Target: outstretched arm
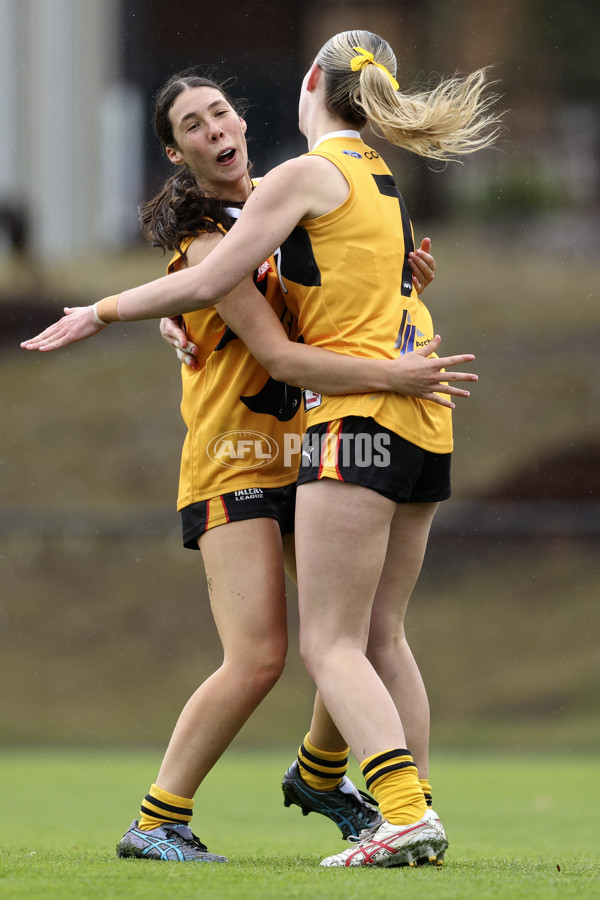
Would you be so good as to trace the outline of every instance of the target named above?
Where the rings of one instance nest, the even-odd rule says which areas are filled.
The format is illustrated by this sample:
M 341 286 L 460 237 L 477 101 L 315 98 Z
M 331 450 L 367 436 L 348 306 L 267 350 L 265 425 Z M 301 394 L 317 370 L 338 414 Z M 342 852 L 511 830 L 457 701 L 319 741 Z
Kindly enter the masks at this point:
M 164 317 L 160 322 L 160 332 L 165 341 L 175 350 L 178 360 L 196 372 L 199 367 L 198 358 L 199 349 L 188 337 L 183 326 L 182 316 Z M 435 265 L 435 259 L 431 252 L 431 238 L 425 237 L 422 241 L 420 247 L 409 255 L 408 259 L 413 272 L 412 280 L 418 293 L 421 294 L 434 279 Z
M 328 394 L 357 393 L 368 391 L 395 391 L 450 406 L 451 402 L 439 396 L 439 392 L 459 396 L 470 396 L 468 391 L 446 384 L 457 381 L 477 381 L 477 375 L 456 372 L 442 373 L 442 368 L 473 360 L 472 354 L 443 359 L 427 359 L 428 355 L 437 351 L 440 341 L 438 336 L 425 348 L 394 360 L 380 360 L 346 356 L 328 350 L 290 341 L 279 319 L 262 294 L 246 281 L 219 304 L 219 313 L 235 334 L 243 340 L 253 354 L 276 380 Z M 161 331 L 170 343 L 177 346 L 179 358 L 188 365 L 189 341 L 183 329 L 171 319 L 161 321 Z M 191 266 L 200 264 L 207 254 L 207 242 L 203 239 L 196 239 L 187 250 L 187 264 Z M 211 240 L 213 245 L 223 239 L 219 236 Z M 191 368 L 198 367 L 193 354 Z
M 279 246 L 302 218 L 313 217 L 339 205 L 347 188 L 345 180 L 340 184 L 341 173 L 326 160 L 318 157 L 302 157 L 283 164 L 265 176 L 246 204 L 236 225 L 201 263 L 106 299 L 92 307 L 79 307 L 65 310 L 66 315 L 39 335 L 21 344 L 24 349 L 45 351 L 54 350 L 97 334 L 105 323 L 172 316 L 213 305 L 233 290 Z M 422 244 L 413 264 L 423 272 L 428 265 Z
M 201 263 L 100 301 L 95 307 L 65 308 L 65 316 L 36 337 L 22 343 L 22 347 L 29 350 L 54 350 L 95 335 L 102 329 L 102 322 L 133 321 L 177 315 L 216 304 L 246 278 L 280 246 L 301 219 L 314 215 L 315 206 L 322 198 L 315 198 L 315 184 L 321 188 L 334 167 L 326 160 L 316 157 L 301 157 L 282 164 L 273 170 L 264 178 L 248 200 L 236 225 Z M 339 204 L 332 202 L 331 209 Z
M 473 354 L 466 354 L 445 358 L 427 357 L 437 351 L 441 339 L 437 336 L 425 347 L 392 360 L 351 357 L 316 347 L 289 341 L 280 321 L 266 300 L 249 279 L 236 287 L 220 305 L 219 310 L 224 319 L 275 379 L 328 394 L 357 393 L 368 391 L 393 391 L 429 400 L 451 408 L 455 405 L 440 394 L 468 397 L 469 391 L 454 386 L 450 382 L 478 380 L 475 374 L 458 372 L 442 372 L 447 368 L 474 360 Z M 90 336 L 80 330 L 96 333 L 105 326 L 95 320 L 96 313 L 90 306 L 66 310 L 66 316 L 36 339 L 21 345 L 28 349 L 51 350 Z M 200 268 L 211 250 L 226 240 L 216 233 L 196 240 L 187 251 L 192 267 L 188 271 Z M 164 278 L 168 283 L 182 273 L 175 273 Z
M 226 323 L 246 345 L 254 356 L 276 380 L 328 394 L 361 393 L 367 391 L 393 391 L 429 400 L 450 407 L 454 404 L 439 393 L 467 397 L 470 393 L 447 382 L 476 381 L 478 376 L 470 373 L 443 372 L 444 368 L 468 362 L 475 358 L 470 354 L 442 359 L 426 357 L 438 350 L 440 339 L 437 335 L 430 344 L 419 350 L 394 359 L 370 359 L 343 355 L 324 349 L 290 341 L 279 319 L 263 295 L 247 280 L 219 304 L 218 311 Z M 187 251 L 187 266 L 200 265 L 207 255 L 208 246 L 204 237 L 194 240 Z M 188 337 L 169 319 L 162 328 L 175 336 L 180 352 L 183 341 Z M 217 245 L 223 238 L 219 235 L 211 239 L 210 247 Z

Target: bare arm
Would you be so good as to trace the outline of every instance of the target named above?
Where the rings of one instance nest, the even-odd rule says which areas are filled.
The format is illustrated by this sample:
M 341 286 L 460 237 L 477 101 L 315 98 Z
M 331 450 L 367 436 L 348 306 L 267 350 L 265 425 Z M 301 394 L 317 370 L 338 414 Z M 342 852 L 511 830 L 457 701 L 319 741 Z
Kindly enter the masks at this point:
M 160 331 L 163 338 L 175 351 L 179 361 L 195 371 L 199 368 L 198 358 L 199 349 L 194 343 L 190 341 L 185 331 L 183 323 L 183 316 L 166 317 L 162 318 L 160 322 Z M 434 279 L 435 265 L 435 259 L 431 252 L 431 239 L 426 237 L 422 239 L 420 247 L 408 255 L 408 260 L 413 272 L 412 280 L 418 293 L 421 294 Z M 182 267 L 186 264 L 182 264 L 177 268 Z
M 467 354 L 444 358 L 427 357 L 438 350 L 441 340 L 438 335 L 425 347 L 394 359 L 371 359 L 348 356 L 305 344 L 290 342 L 277 316 L 258 290 L 254 298 L 233 293 L 219 305 L 219 312 L 232 330 L 242 339 L 250 351 L 276 380 L 330 395 L 374 391 L 392 391 L 429 400 L 453 409 L 454 403 L 439 394 L 469 397 L 468 391 L 448 383 L 457 381 L 476 382 L 476 374 L 459 372 L 443 372 L 446 368 L 472 361 L 475 356 Z
M 214 304 L 230 293 L 282 243 L 300 220 L 320 215 L 340 205 L 347 195 L 348 185 L 338 169 L 326 160 L 318 157 L 302 157 L 283 164 L 267 175 L 249 199 L 235 227 L 222 239 L 211 243 L 211 252 L 195 265 L 121 294 L 107 305 L 104 300 L 98 306 L 98 315 L 106 321 L 105 309 L 126 321 L 177 315 Z M 66 309 L 66 316 L 36 337 L 21 344 L 25 349 L 46 351 L 56 349 L 96 334 L 102 327 L 89 307 Z M 414 263 L 423 278 L 433 277 L 432 258 L 423 245 L 414 257 L 420 261 Z M 308 380 L 289 373 L 288 380 L 293 383 L 300 381 L 307 385 Z M 362 390 L 385 389 L 380 384 L 362 384 Z M 329 393 L 334 392 L 331 386 L 320 390 Z M 353 388 L 345 383 L 344 391 L 349 392 Z M 314 390 L 318 388 L 313 374 Z
M 255 270 L 285 239 L 302 218 L 318 215 L 343 201 L 347 187 L 345 180 L 331 163 L 319 157 L 301 157 L 282 164 L 264 178 L 248 200 L 236 225 L 201 263 L 124 292 L 97 304 L 97 315 L 104 321 L 131 321 L 172 316 L 213 305 L 220 301 Z M 39 335 L 21 344 L 25 349 L 46 351 L 53 350 L 97 334 L 102 327 L 95 318 L 91 307 L 77 307 L 65 310 L 66 315 Z
M 335 208 L 347 195 L 347 185 L 344 178 L 340 201 L 339 170 L 326 160 L 316 157 L 299 157 L 276 167 L 263 178 L 246 203 L 235 225 L 200 263 L 119 295 L 117 311 L 120 319 L 126 321 L 174 315 L 217 304 L 267 259 L 285 240 L 300 220 L 321 213 L 320 202 Z M 327 177 L 333 180 L 333 190 L 327 191 Z
M 290 341 L 279 319 L 268 302 L 248 278 L 219 304 L 219 312 L 226 323 L 244 342 L 250 351 L 276 380 L 328 394 L 361 393 L 367 391 L 394 391 L 433 400 L 447 406 L 452 405 L 449 401 L 437 395 L 437 391 L 468 397 L 468 391 L 442 384 L 440 378 L 444 381 L 476 381 L 478 376 L 461 373 L 441 373 L 444 364 L 452 365 L 473 360 L 471 355 L 442 360 L 425 358 L 437 349 L 439 339 L 431 346 L 395 360 L 379 360 L 341 355 L 328 350 Z M 200 265 L 210 250 L 222 242 L 223 238 L 219 233 L 207 241 L 204 236 L 193 241 L 187 251 L 188 266 Z
M 477 380 L 477 376 L 469 373 L 451 372 L 442 373 L 442 369 L 473 360 L 473 356 L 469 354 L 440 359 L 427 357 L 439 347 L 440 339 L 436 336 L 430 345 L 393 360 L 378 360 L 347 356 L 307 345 L 290 342 L 275 313 L 249 277 L 235 287 L 218 308 L 225 320 L 275 379 L 324 393 L 333 394 L 390 390 L 430 400 L 449 407 L 454 405 L 439 393 L 468 397 L 468 391 L 452 386 L 448 382 Z M 28 349 L 52 350 L 89 336 L 103 329 L 95 322 L 88 306 L 67 311 L 66 316 L 36 339 L 22 344 Z M 160 283 L 167 287 L 182 275 L 198 277 L 198 273 L 227 242 L 228 237 L 215 233 L 197 238 L 187 251 L 190 267 L 153 282 L 150 286 Z M 171 325 L 171 333 L 178 334 L 177 326 Z M 241 218 L 235 225 L 238 230 Z M 182 337 L 176 338 L 182 344 Z

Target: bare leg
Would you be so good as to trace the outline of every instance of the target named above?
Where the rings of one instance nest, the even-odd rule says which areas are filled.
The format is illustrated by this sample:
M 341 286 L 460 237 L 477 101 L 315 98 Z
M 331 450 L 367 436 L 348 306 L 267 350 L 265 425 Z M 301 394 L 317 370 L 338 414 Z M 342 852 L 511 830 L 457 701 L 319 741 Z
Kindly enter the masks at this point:
M 254 710 L 277 681 L 283 669 L 287 647 L 287 629 L 282 545 L 278 526 L 275 520 L 264 518 L 231 523 L 208 531 L 199 541 L 207 576 L 212 610 L 224 651 L 223 664 L 195 692 L 185 706 L 178 720 L 155 782 L 164 790 L 181 797 L 192 798 L 200 784 Z
M 356 485 L 324 479 L 299 486 L 297 499 L 296 540 L 299 573 L 300 641 L 303 659 L 340 733 L 344 735 L 355 757 L 360 760 L 393 747 L 402 748 L 406 746 L 404 731 L 393 699 L 365 654 L 367 645 L 372 607 L 386 558 L 390 528 L 397 505 L 373 491 Z
M 347 744 L 334 723 L 317 692 L 315 699 L 309 733 L 311 743 L 315 747 L 325 751 L 332 752 L 341 751 L 347 749 Z M 283 540 L 286 573 L 297 585 L 297 576 L 294 535 L 285 534 Z
M 431 524 L 437 507 L 435 503 L 398 504 L 392 521 L 387 556 L 373 605 L 367 655 L 393 698 L 404 727 L 407 743 L 422 779 L 428 777 L 429 709 L 427 695 L 420 673 L 405 636 L 404 619 L 409 600 L 421 570 Z

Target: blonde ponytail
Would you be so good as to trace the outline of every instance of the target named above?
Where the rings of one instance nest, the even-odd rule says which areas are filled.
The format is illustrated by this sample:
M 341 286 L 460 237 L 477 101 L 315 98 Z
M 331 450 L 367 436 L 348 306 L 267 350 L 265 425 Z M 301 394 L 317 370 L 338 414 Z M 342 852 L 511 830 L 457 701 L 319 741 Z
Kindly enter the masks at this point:
M 456 76 L 443 79 L 431 90 L 402 92 L 394 89 L 393 81 L 396 74 L 396 59 L 390 47 L 381 37 L 365 31 L 350 31 L 336 35 L 327 42 L 317 56 L 316 61 L 326 75 L 326 105 L 331 113 L 360 128 L 368 122 L 375 133 L 397 146 L 431 160 L 449 160 L 491 145 L 499 136 L 501 115 L 492 109 L 497 97 L 487 92 L 487 68 L 481 68 L 465 77 Z M 357 49 L 373 54 L 374 65 L 363 63 L 354 72 L 352 60 L 357 58 Z

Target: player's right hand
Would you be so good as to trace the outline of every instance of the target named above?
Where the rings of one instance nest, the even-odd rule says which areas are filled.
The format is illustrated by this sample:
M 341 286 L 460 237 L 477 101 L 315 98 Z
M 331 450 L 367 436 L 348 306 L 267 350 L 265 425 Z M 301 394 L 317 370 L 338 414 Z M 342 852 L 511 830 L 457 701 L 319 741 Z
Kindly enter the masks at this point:
M 199 352 L 197 346 L 188 340 L 184 327 L 182 315 L 160 319 L 160 331 L 162 336 L 175 350 L 178 358 L 181 362 L 194 371 L 199 370 L 199 365 L 196 358 Z
M 28 350 L 37 350 L 43 352 L 53 351 L 88 338 L 102 331 L 106 326 L 97 322 L 93 306 L 64 308 L 64 316 L 33 338 L 25 340 L 20 344 L 21 348 Z
M 436 334 L 428 344 L 418 349 L 399 356 L 389 363 L 392 374 L 391 389 L 406 395 L 428 400 L 449 408 L 454 408 L 454 402 L 440 395 L 445 394 L 466 398 L 470 396 L 469 390 L 457 387 L 449 382 L 477 382 L 478 376 L 473 373 L 447 371 L 454 366 L 472 362 L 476 357 L 472 354 L 462 354 L 440 358 L 436 356 L 442 339 Z

